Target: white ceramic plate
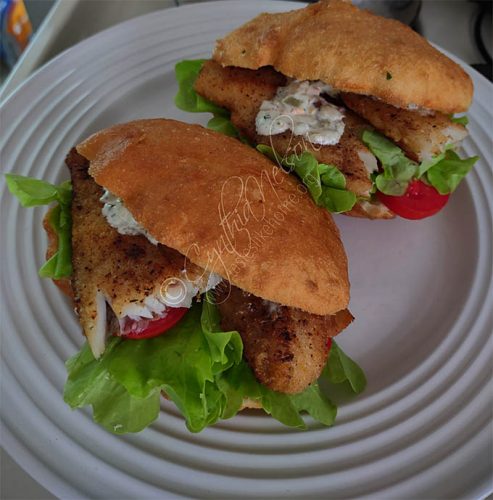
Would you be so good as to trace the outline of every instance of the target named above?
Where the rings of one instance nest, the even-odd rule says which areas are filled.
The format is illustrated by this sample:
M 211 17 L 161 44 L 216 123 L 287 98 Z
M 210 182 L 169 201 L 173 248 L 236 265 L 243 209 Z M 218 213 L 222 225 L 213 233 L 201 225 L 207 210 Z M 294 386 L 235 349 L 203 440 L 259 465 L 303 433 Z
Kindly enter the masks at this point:
M 309 421 L 309 432 L 290 431 L 266 416 L 245 414 L 195 435 L 189 434 L 175 408 L 163 400 L 160 418 L 151 428 L 137 435 L 116 437 L 93 424 L 88 411 L 70 411 L 61 398 L 65 375 L 64 362 L 83 343 L 72 308 L 50 281 L 37 278 L 37 269 L 44 260 L 45 238 L 40 224 L 45 209 L 23 209 L 7 192 L 2 178 L 0 218 L 2 227 L 1 281 L 2 299 L 2 440 L 8 452 L 41 484 L 59 497 L 141 498 L 187 496 L 240 498 L 343 497 L 403 498 L 460 496 L 481 497 L 491 489 L 492 242 L 493 184 L 491 166 L 491 84 L 468 67 L 476 87 L 475 102 L 469 114 L 471 137 L 464 145 L 465 153 L 483 158 L 440 215 L 417 223 L 401 220 L 372 222 L 337 216 L 350 261 L 354 323 L 340 338 L 341 345 L 364 366 L 369 382 L 365 394 L 341 407 L 336 427 L 325 429 Z M 81 43 L 42 68 L 11 97 L 2 108 L 2 169 L 57 182 L 68 176 L 62 162 L 69 147 L 97 129 L 134 118 L 164 116 L 205 123 L 206 116 L 186 114 L 174 108 L 174 64 L 184 58 L 208 57 L 215 39 L 263 10 L 282 11 L 300 4 L 252 1 L 201 4 L 166 10 L 127 22 Z

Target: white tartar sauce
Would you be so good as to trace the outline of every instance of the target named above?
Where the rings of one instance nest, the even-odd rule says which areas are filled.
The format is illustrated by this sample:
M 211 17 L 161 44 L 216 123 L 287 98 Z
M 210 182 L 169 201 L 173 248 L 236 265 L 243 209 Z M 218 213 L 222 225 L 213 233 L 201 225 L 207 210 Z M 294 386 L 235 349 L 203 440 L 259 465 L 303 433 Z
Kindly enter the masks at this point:
M 276 95 L 272 100 L 264 101 L 261 106 L 256 118 L 256 130 L 259 135 L 275 135 L 291 129 L 295 135 L 304 136 L 313 143 L 324 145 L 334 145 L 338 143 L 344 131 L 344 117 L 343 110 L 324 99 L 320 94 L 327 94 L 333 96 L 337 94 L 331 86 L 319 81 L 303 81 L 293 80 L 286 86 L 278 88 Z
M 103 196 L 99 200 L 104 203 L 102 210 L 103 216 L 107 219 L 108 223 L 117 230 L 120 234 L 131 235 L 144 235 L 149 241 L 155 245 L 159 242 L 154 238 L 136 221 L 131 213 L 124 205 L 121 199 L 105 189 Z
M 413 111 L 417 111 L 421 116 L 431 116 L 435 114 L 436 113 L 432 110 L 418 106 L 417 104 L 411 103 L 407 106 L 407 110 Z

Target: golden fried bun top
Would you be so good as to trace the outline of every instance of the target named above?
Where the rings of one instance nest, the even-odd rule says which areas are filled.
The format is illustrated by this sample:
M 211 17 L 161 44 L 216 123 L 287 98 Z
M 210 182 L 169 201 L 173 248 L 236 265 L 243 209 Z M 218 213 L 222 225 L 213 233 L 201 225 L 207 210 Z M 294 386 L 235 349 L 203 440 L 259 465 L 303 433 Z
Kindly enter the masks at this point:
M 212 57 L 223 66 L 235 66 L 252 69 L 270 65 L 286 76 L 300 80 L 321 80 L 338 90 L 373 96 L 395 106 L 405 108 L 410 105 L 450 113 L 467 111 L 472 99 L 473 87 L 471 79 L 461 67 L 432 46 L 421 36 L 400 22 L 375 15 L 341 0 L 324 0 L 305 8 L 277 14 L 261 14 L 218 41 Z
M 99 184 L 120 198 L 136 220 L 159 242 L 180 252 L 193 263 L 211 272 L 217 273 L 239 288 L 270 301 L 322 315 L 333 314 L 347 306 L 349 299 L 349 286 L 346 255 L 336 226 L 327 210 L 316 206 L 303 185 L 260 153 L 237 140 L 199 126 L 166 119 L 148 119 L 117 125 L 96 133 L 77 146 L 77 152 L 90 161 L 89 172 Z

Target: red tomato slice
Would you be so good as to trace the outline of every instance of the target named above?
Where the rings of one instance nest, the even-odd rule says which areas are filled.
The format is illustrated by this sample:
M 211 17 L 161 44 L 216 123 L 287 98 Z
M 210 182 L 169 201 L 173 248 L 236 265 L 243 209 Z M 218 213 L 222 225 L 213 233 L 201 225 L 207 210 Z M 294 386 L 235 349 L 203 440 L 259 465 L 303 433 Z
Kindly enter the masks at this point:
M 330 351 L 332 342 L 332 338 L 330 336 L 327 341 L 327 347 L 328 351 Z
M 450 195 L 442 195 L 432 186 L 430 186 L 419 180 L 413 180 L 410 184 L 406 192 L 403 196 L 390 196 L 377 191 L 377 195 L 380 201 L 396 214 L 404 218 L 413 220 L 425 218 L 434 215 L 446 205 Z
M 141 330 L 133 331 L 129 333 L 122 335 L 122 338 L 129 339 L 140 339 L 156 337 L 164 333 L 180 321 L 189 309 L 187 308 L 168 308 L 168 311 L 165 317 L 156 319 L 148 322 L 148 324 Z

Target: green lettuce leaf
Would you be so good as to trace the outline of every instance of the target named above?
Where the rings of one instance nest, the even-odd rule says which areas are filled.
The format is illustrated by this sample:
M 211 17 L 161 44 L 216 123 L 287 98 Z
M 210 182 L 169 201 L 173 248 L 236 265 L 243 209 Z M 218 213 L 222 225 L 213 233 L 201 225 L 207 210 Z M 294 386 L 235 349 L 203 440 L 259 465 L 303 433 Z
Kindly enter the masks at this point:
M 329 426 L 334 424 L 337 413 L 337 406 L 321 391 L 318 382 L 311 385 L 301 393 L 295 394 L 282 394 L 271 390 L 259 383 L 255 378 L 247 363 L 243 361 L 222 374 L 218 380 L 218 384 L 225 397 L 226 402 L 222 418 L 230 418 L 237 413 L 245 398 L 258 402 L 266 413 L 270 414 L 285 425 L 302 429 L 306 429 L 306 425 L 300 413 L 306 412 L 315 420 Z M 330 386 L 335 385 L 339 386 L 339 396 L 348 396 L 361 393 L 366 388 L 366 378 L 362 369 L 350 358 L 343 351 L 333 339 L 328 361 L 320 379 Z
M 213 300 L 212 294 L 206 293 L 202 308 L 201 323 L 202 329 L 208 344 L 213 364 L 213 372 L 216 374 L 226 370 L 234 364 L 238 364 L 241 362 L 243 353 L 243 345 L 239 333 L 235 331 L 223 332 L 220 326 L 220 317 L 219 312 Z
M 216 383 L 218 388 L 224 396 L 225 403 L 222 414 L 222 419 L 227 419 L 235 416 L 240 409 L 247 394 L 250 399 L 257 401 L 260 397 L 260 392 L 258 383 L 248 365 L 243 361 L 238 364 L 230 368 L 227 372 L 216 378 Z
M 23 207 L 30 207 L 42 205 L 47 205 L 53 202 L 57 202 L 63 205 L 70 205 L 71 201 L 71 186 L 69 181 L 64 182 L 58 186 L 49 183 L 45 181 L 9 173 L 5 174 L 7 185 L 11 193 L 18 198 Z
M 160 393 L 158 389 L 150 392 L 146 398 L 133 397 L 123 385 L 112 376 L 108 369 L 108 362 L 111 358 L 111 354 L 122 341 L 117 338 L 112 338 L 108 343 L 105 354 L 99 362 L 95 360 L 87 343 L 82 348 L 79 353 L 67 361 L 66 366 L 69 375 L 64 390 L 64 401 L 73 408 L 89 405 L 93 406 L 93 419 L 111 432 L 118 434 L 141 431 L 159 416 L 160 404 Z
M 218 115 L 214 115 L 214 117 L 209 120 L 207 124 L 207 128 L 223 134 L 228 136 L 238 138 L 239 134 L 237 130 L 232 123 L 229 118 L 229 116 Z
M 57 235 L 58 239 L 58 248 L 51 258 L 42 265 L 38 272 L 40 277 L 57 279 L 71 276 L 72 272 L 71 251 L 71 216 L 70 207 L 65 208 L 58 203 L 51 211 L 48 219 L 49 223 Z
M 375 179 L 375 184 L 378 190 L 385 194 L 396 196 L 400 196 L 404 195 L 408 187 L 410 181 L 417 175 L 418 167 L 416 163 L 406 157 L 403 151 L 391 141 L 381 134 L 373 130 L 365 130 L 362 135 L 362 141 L 378 159 L 382 166 L 383 172 L 377 175 Z
M 258 382 L 246 362 L 242 362 L 221 375 L 218 380 L 218 385 L 225 397 L 225 405 L 222 418 L 230 418 L 237 414 L 245 399 L 253 400 L 260 404 L 264 411 L 285 425 L 296 428 L 305 429 L 306 425 L 301 415 L 302 412 L 307 412 L 316 420 L 326 425 L 330 425 L 334 423 L 337 412 L 337 408 L 320 390 L 316 382 L 299 394 L 285 394 L 273 391 Z
M 112 432 L 131 432 L 136 432 L 144 428 L 157 418 L 159 409 L 159 395 L 163 390 L 183 414 L 190 431 L 197 432 L 216 421 L 223 414 L 224 396 L 215 383 L 215 377 L 236 363 L 241 362 L 242 348 L 241 338 L 237 332 L 214 332 L 216 313 L 213 305 L 205 301 L 202 308 L 196 303 L 180 322 L 163 336 L 135 341 L 116 338 L 111 339 L 101 359 L 95 360 L 86 344 L 80 353 L 67 362 L 68 377 L 63 398 L 73 408 L 92 404 L 94 416 L 98 415 L 98 422 Z M 122 408 L 121 413 L 109 412 L 107 408 Z M 137 415 L 133 416 L 127 413 L 127 406 Z
M 343 352 L 343 351 L 336 342 L 332 339 L 330 355 L 322 376 L 331 384 L 340 384 L 347 381 L 350 387 L 355 394 L 359 394 L 365 389 L 367 381 L 364 373 L 360 366 Z
M 469 122 L 468 117 L 465 115 L 456 117 L 452 116 L 451 119 L 452 122 L 460 124 L 464 126 L 467 126 Z
M 314 383 L 302 392 L 290 396 L 297 411 L 300 412 L 305 411 L 315 420 L 327 426 L 333 425 L 337 415 L 337 406 L 325 395 L 321 391 L 318 383 Z
M 424 160 L 419 165 L 406 157 L 403 151 L 391 141 L 378 132 L 370 130 L 364 130 L 362 140 L 381 163 L 383 171 L 375 177 L 375 184 L 378 190 L 383 193 L 395 196 L 402 196 L 406 191 L 411 180 L 421 178 L 436 188 L 439 193 L 443 195 L 453 192 L 478 159 L 477 156 L 465 159 L 461 159 L 449 146 L 441 153 L 428 160 Z
M 135 341 L 111 338 L 101 359 L 95 360 L 87 344 L 79 353 L 67 362 L 68 377 L 64 392 L 64 399 L 73 408 L 92 405 L 94 420 L 113 433 L 137 432 L 149 425 L 158 417 L 160 395 L 163 390 L 183 414 L 190 432 L 198 432 L 221 419 L 231 418 L 238 413 L 245 399 L 257 401 L 265 411 L 284 424 L 301 429 L 307 428 L 301 414 L 305 412 L 324 425 L 333 425 L 338 409 L 322 392 L 316 382 L 300 394 L 289 395 L 272 391 L 257 381 L 248 365 L 242 358 L 243 345 L 238 332 L 221 332 L 219 312 L 209 296 L 201 304 L 195 304 L 180 323 L 160 337 Z M 328 364 L 339 364 L 329 372 L 337 374 L 330 382 L 350 381 L 353 393 L 363 389 L 365 380 L 359 367 L 336 347 L 332 349 Z M 346 377 L 338 374 L 342 370 Z
M 334 188 L 327 186 L 322 186 L 322 194 L 317 204 L 323 206 L 332 213 L 343 213 L 351 210 L 357 201 L 356 195 L 352 192 L 345 189 Z
M 427 171 L 445 158 L 446 151 L 443 152 L 427 160 L 424 160 L 418 167 L 417 174 L 417 178 L 422 178 Z
M 209 120 L 207 127 L 220 133 L 240 139 L 240 135 L 230 120 L 230 115 L 229 111 L 213 103 L 200 95 L 195 91 L 194 86 L 203 64 L 206 60 L 200 59 L 198 60 L 184 60 L 176 64 L 175 69 L 175 76 L 179 87 L 177 95 L 175 97 L 175 104 L 179 109 L 189 112 L 209 112 L 213 114 L 213 118 Z
M 56 202 L 57 204 L 50 213 L 49 222 L 58 237 L 58 250 L 39 270 L 39 276 L 55 279 L 67 277 L 72 274 L 71 253 L 71 205 L 72 193 L 70 181 L 66 181 L 57 186 L 44 181 L 14 174 L 6 174 L 6 180 L 8 188 L 12 194 L 18 198 L 22 206 L 27 207 L 46 205 Z
M 462 180 L 472 168 L 479 158 L 478 156 L 471 157 L 466 159 L 461 159 L 453 150 L 447 150 L 437 162 L 427 169 L 426 174 L 427 181 L 442 195 L 448 194 L 454 192 Z
M 269 146 L 261 144 L 257 146 L 257 150 L 279 164 L 290 172 L 294 172 L 301 180 L 308 190 L 317 205 L 322 206 L 334 213 L 339 213 L 351 210 L 357 200 L 355 194 L 345 189 L 346 185 L 346 180 L 343 174 L 333 165 L 319 163 L 314 156 L 310 152 L 306 151 L 299 155 L 293 154 L 283 158 Z

